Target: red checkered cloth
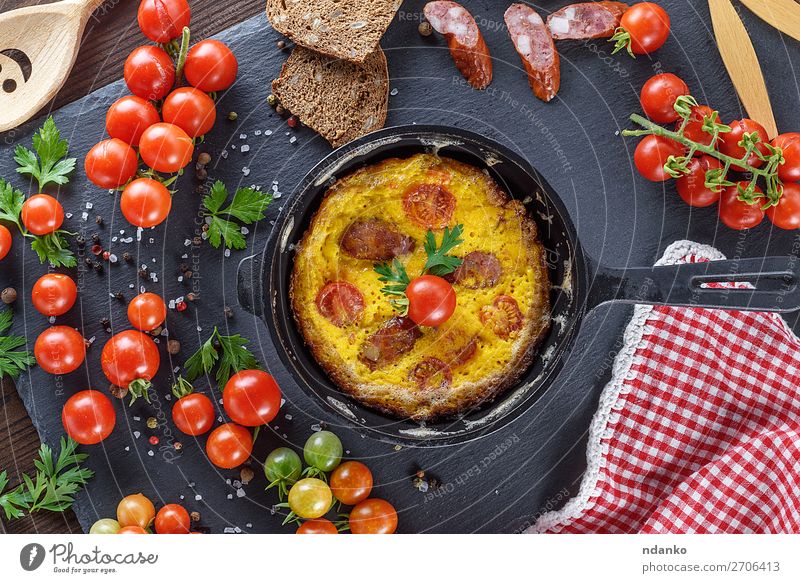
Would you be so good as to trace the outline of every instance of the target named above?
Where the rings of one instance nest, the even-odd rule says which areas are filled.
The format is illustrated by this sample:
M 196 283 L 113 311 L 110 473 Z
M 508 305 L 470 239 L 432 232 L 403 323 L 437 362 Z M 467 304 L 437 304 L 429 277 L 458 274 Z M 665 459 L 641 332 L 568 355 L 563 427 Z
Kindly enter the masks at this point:
M 586 472 L 578 494 L 562 510 L 544 514 L 530 530 L 534 532 L 609 533 L 800 533 L 800 342 L 781 317 L 774 314 L 637 306 L 614 366 L 613 378 L 604 390 L 590 432 Z M 725 259 L 716 249 L 682 240 L 670 246 L 660 264 Z

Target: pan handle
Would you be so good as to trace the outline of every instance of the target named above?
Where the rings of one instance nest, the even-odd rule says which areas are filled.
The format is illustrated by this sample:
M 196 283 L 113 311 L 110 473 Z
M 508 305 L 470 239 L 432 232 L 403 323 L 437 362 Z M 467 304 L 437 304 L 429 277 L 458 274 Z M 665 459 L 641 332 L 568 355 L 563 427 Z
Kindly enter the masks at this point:
M 264 317 L 264 300 L 265 302 L 264 289 L 263 254 L 259 253 L 245 258 L 241 260 L 237 268 L 237 290 L 238 302 L 243 309 L 258 317 Z
M 800 259 L 796 256 L 786 256 L 703 262 L 641 268 L 611 268 L 597 264 L 593 265 L 594 276 L 587 301 L 588 309 L 607 302 L 618 302 L 644 304 L 777 312 L 790 312 L 800 309 Z M 705 283 L 746 282 L 751 286 L 732 288 L 708 287 Z

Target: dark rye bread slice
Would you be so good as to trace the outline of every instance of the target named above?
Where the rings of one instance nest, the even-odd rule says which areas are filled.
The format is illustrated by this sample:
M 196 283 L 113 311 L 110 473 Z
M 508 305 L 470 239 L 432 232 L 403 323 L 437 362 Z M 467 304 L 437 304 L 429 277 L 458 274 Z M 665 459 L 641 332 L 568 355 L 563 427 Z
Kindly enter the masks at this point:
M 379 47 L 361 64 L 329 57 L 302 47 L 295 47 L 283 66 L 279 78 L 272 81 L 272 91 L 286 109 L 297 117 L 306 125 L 321 134 L 334 147 L 338 147 L 356 138 L 383 127 L 387 116 L 389 87 L 387 62 L 383 51 Z
M 292 39 L 297 44 L 331 56 L 362 63 L 374 51 L 401 4 L 403 0 L 267 0 L 266 14 L 274 29 Z

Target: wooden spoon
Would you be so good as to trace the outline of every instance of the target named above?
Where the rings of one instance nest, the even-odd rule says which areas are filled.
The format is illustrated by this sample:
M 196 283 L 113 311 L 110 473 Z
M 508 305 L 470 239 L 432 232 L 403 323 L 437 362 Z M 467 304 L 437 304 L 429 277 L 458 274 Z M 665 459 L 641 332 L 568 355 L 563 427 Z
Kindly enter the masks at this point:
M 47 102 L 51 100 L 64 83 L 76 59 L 84 29 L 91 14 L 105 0 L 64 0 L 56 3 L 27 7 L 0 14 L 0 131 L 11 129 L 33 117 Z
M 751 41 L 743 24 L 730 0 L 708 0 L 713 28 L 721 56 L 735 88 L 750 118 L 760 123 L 766 130 L 770 139 L 775 137 L 778 132 L 761 67 Z
M 800 4 L 795 0 L 742 0 L 743 3 L 753 12 L 763 20 L 775 28 L 800 41 Z

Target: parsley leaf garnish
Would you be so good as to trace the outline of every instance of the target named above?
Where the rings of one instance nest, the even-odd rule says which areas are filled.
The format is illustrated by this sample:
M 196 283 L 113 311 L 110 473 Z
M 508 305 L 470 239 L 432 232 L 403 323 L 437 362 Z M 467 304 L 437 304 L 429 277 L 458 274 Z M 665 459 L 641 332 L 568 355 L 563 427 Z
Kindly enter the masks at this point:
M 38 181 L 39 192 L 43 191 L 44 186 L 51 183 L 59 185 L 66 184 L 70 179 L 66 176 L 74 170 L 76 163 L 76 158 L 67 158 L 68 148 L 68 142 L 60 137 L 60 133 L 51 115 L 34 135 L 32 140 L 35 152 L 21 145 L 16 145 L 14 158 L 18 165 L 17 172 L 21 174 L 27 174 Z
M 224 386 L 232 375 L 242 370 L 255 369 L 261 368 L 254 355 L 246 346 L 250 341 L 240 335 L 222 336 L 215 327 L 210 337 L 201 346 L 199 350 L 187 359 L 184 365 L 186 369 L 186 376 L 189 381 L 193 381 L 204 374 L 208 374 L 217 366 L 215 377 L 219 386 Z
M 399 311 L 402 315 L 406 315 L 408 311 L 409 300 L 406 296 L 406 289 L 411 281 L 404 266 L 398 259 L 394 259 L 392 263 L 374 264 L 374 271 L 380 275 L 379 281 L 388 284 L 381 288 L 381 292 L 385 295 L 390 297 L 389 301 L 395 309 Z
M 29 351 L 16 350 L 26 345 L 26 338 L 12 335 L 10 336 L 0 336 L 0 376 L 7 375 L 13 378 L 17 378 L 21 372 L 25 370 L 31 365 L 36 361 Z M 11 326 L 13 319 L 13 315 L 11 309 L 7 309 L 0 312 L 0 334 L 6 333 Z
M 272 201 L 272 195 L 252 188 L 238 188 L 227 208 L 222 208 L 229 195 L 228 190 L 222 182 L 218 180 L 212 185 L 210 194 L 203 198 L 203 206 L 205 210 L 205 216 L 210 218 L 208 233 L 208 240 L 213 247 L 218 248 L 223 242 L 228 249 L 246 249 L 246 241 L 242 232 L 242 224 L 249 225 L 265 218 L 265 210 Z

